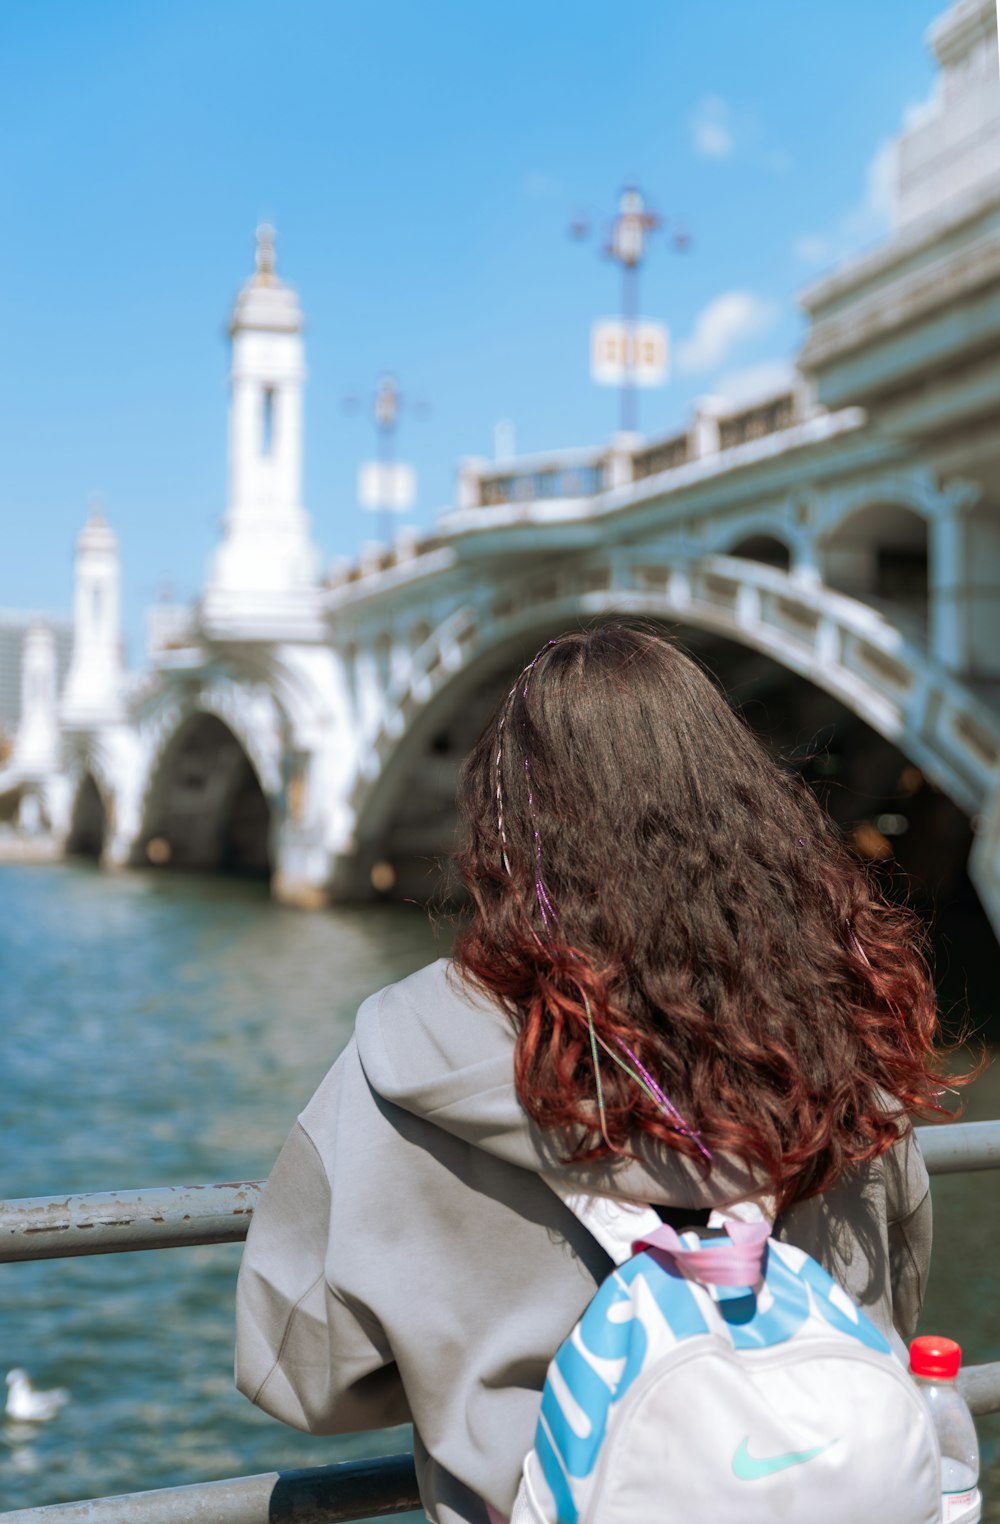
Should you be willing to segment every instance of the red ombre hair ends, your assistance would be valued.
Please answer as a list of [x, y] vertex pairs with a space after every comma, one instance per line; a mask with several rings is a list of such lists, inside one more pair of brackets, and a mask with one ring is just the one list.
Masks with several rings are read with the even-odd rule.
[[550, 641], [523, 671], [466, 760], [458, 797], [464, 837], [457, 861], [473, 907], [453, 954], [463, 974], [502, 1002], [516, 1027], [515, 1080], [524, 1111], [543, 1129], [564, 1131], [567, 1156], [580, 1160], [630, 1151], [643, 1133], [696, 1159], [707, 1172], [718, 1153], [739, 1157], [772, 1181], [779, 1208], [828, 1188], [850, 1166], [875, 1158], [895, 1143], [908, 1113], [944, 1114], [935, 997], [914, 916], [886, 902], [800, 778], [774, 764], [707, 675], [671, 641], [615, 622]]

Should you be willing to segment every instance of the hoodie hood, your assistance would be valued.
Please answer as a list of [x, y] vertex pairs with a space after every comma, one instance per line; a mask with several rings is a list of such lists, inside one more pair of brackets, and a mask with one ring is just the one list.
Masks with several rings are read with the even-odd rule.
[[367, 1082], [384, 1100], [495, 1157], [533, 1172], [555, 1175], [580, 1191], [686, 1208], [701, 1208], [744, 1199], [758, 1189], [747, 1167], [729, 1159], [715, 1159], [710, 1176], [683, 1155], [645, 1138], [637, 1147], [638, 1159], [567, 1164], [563, 1158], [564, 1141], [558, 1133], [543, 1133], [525, 1114], [516, 1094], [513, 1070], [515, 1035], [505, 1011], [484, 992], [473, 989], [451, 960], [442, 959], [372, 996], [359, 1009], [355, 1037]]

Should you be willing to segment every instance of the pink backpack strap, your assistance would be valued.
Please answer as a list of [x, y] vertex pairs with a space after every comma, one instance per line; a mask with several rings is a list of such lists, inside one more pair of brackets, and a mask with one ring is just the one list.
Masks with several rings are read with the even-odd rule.
[[634, 1253], [648, 1247], [668, 1255], [683, 1275], [701, 1284], [720, 1286], [754, 1286], [761, 1280], [764, 1254], [771, 1227], [766, 1221], [749, 1222], [727, 1219], [724, 1225], [729, 1241], [688, 1248], [677, 1233], [666, 1224], [661, 1224], [651, 1232], [645, 1232], [633, 1242]]

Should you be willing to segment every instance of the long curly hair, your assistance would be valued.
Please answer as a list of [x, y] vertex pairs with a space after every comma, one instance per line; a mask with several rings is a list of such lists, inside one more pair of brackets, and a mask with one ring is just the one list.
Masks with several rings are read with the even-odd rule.
[[[721, 1153], [737, 1157], [771, 1182], [779, 1209], [827, 1188], [850, 1166], [878, 1157], [897, 1140], [909, 1114], [944, 1114], [935, 995], [914, 916], [883, 897], [802, 780], [774, 763], [701, 668], [668, 639], [617, 622], [550, 640], [519, 677], [465, 762], [458, 796], [464, 839], [456, 860], [473, 905], [453, 953], [462, 973], [499, 1000], [515, 1022], [515, 1085], [525, 1111], [542, 1129], [566, 1132], [568, 1158], [582, 1160], [629, 1153], [642, 1133], [701, 1162]], [[655, 1098], [659, 1086], [677, 1109], [683, 1125]]]

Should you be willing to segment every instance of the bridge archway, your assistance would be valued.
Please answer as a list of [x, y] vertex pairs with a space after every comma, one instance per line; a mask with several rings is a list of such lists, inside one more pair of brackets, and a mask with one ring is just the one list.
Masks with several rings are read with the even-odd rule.
[[[388, 852], [390, 834], [401, 824], [419, 880], [403, 892], [427, 893], [433, 858], [434, 819], [444, 828], [461, 758], [447, 736], [450, 715], [484, 719], [500, 688], [495, 687], [485, 703], [476, 699], [477, 688], [489, 688], [488, 672], [495, 672], [497, 686], [550, 635], [597, 616], [639, 616], [696, 637], [720, 637], [762, 655], [840, 704], [891, 745], [968, 819], [991, 807], [1000, 775], [1000, 722], [963, 684], [935, 666], [921, 646], [909, 644], [904, 633], [873, 607], [759, 563], [713, 555], [665, 566], [635, 555], [599, 564], [594, 558], [493, 593], [489, 604], [473, 602], [451, 614], [423, 646], [406, 679], [390, 691], [381, 729], [364, 757], [352, 802], [357, 857], [336, 870], [352, 891], [367, 889], [369, 866]], [[421, 767], [434, 783], [424, 797], [413, 781]], [[982, 874], [973, 857], [976, 884]]]
[[[943, 1009], [961, 1012], [968, 994], [973, 1009], [985, 1009], [998, 950], [996, 936], [967, 871], [973, 836], [970, 816], [917, 765], [905, 733], [890, 739], [840, 698], [766, 653], [702, 626], [643, 616], [643, 621], [671, 635], [717, 676], [729, 697], [774, 756], [806, 777], [858, 855], [869, 862], [890, 893], [897, 893], [922, 914], [936, 935]], [[456, 641], [450, 644], [454, 674], [426, 701], [402, 745], [388, 755], [359, 822], [359, 890], [364, 890], [375, 867], [377, 889], [422, 900], [457, 887], [449, 877], [448, 859], [456, 841], [455, 791], [462, 761], [514, 675], [552, 635], [593, 622], [580, 612], [520, 629], [459, 666]], [[635, 615], [636, 609], [608, 610], [607, 617]]]
[[790, 548], [787, 543], [776, 535], [764, 533], [754, 533], [743, 537], [727, 550], [726, 554], [734, 557], [746, 559], [786, 571], [790, 569], [792, 557]]
[[891, 609], [926, 626], [928, 611], [928, 521], [924, 515], [906, 504], [890, 502], [866, 505], [850, 513], [824, 536], [821, 555], [824, 581], [830, 588]]
[[81, 778], [73, 804], [66, 844], [67, 855], [89, 858], [99, 862], [104, 850], [108, 825], [108, 813], [99, 787], [92, 773], [88, 771]]
[[255, 768], [238, 738], [226, 723], [211, 712], [195, 711], [183, 721], [163, 751], [147, 796], [144, 818], [136, 853], [138, 861], [156, 866], [233, 873], [266, 877], [272, 869], [272, 810]]

